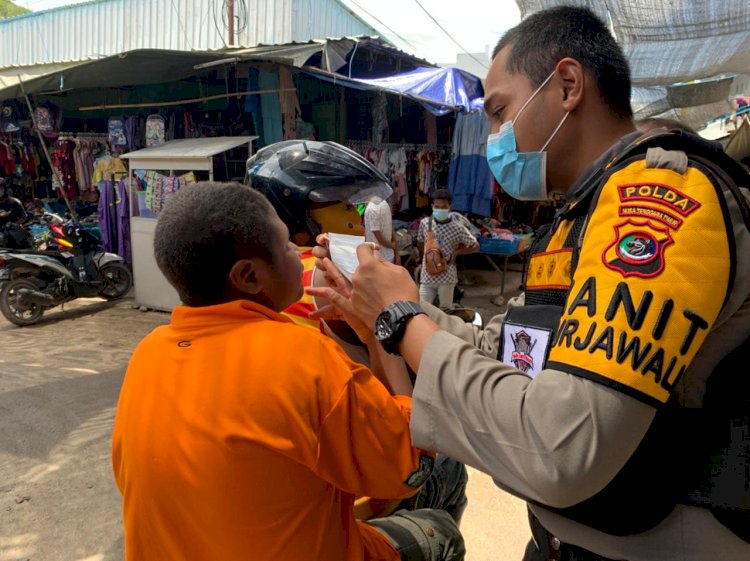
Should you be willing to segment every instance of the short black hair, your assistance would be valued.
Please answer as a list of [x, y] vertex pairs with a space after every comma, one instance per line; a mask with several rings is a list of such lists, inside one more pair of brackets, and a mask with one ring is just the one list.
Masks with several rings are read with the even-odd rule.
[[155, 230], [154, 251], [157, 264], [169, 282], [177, 291], [183, 303], [189, 306], [205, 306], [223, 303], [230, 270], [239, 259], [259, 257], [270, 263], [273, 257], [270, 243], [273, 238], [271, 219], [276, 213], [264, 195], [249, 186], [235, 182], [223, 183], [205, 181], [185, 186], [170, 198], [159, 215]]
[[504, 34], [493, 51], [493, 59], [506, 46], [511, 46], [505, 69], [510, 73], [521, 72], [527, 76], [534, 87], [540, 86], [562, 58], [569, 57], [579, 61], [587, 72], [592, 75], [605, 102], [622, 119], [632, 119], [630, 69], [623, 52], [602, 20], [587, 8], [570, 6], [560, 6], [533, 13]]
[[430, 193], [430, 200], [440, 199], [444, 199], [450, 201], [452, 200], [452, 196], [451, 192], [447, 189], [440, 188], [435, 190]]
[[656, 128], [665, 128], [669, 130], [677, 130], [693, 134], [697, 134], [695, 130], [689, 126], [675, 119], [652, 117], [636, 120], [634, 124], [640, 130], [650, 130]]

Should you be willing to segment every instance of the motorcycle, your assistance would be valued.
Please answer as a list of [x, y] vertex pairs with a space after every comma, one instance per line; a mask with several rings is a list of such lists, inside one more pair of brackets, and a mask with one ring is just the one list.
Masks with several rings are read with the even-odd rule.
[[78, 298], [99, 296], [109, 300], [119, 299], [128, 293], [132, 286], [132, 274], [119, 255], [103, 251], [101, 239], [74, 220], [66, 220], [52, 213], [45, 213], [44, 217], [51, 229], [53, 241], [62, 251], [57, 252], [23, 251], [0, 253], [0, 280], [3, 284], [0, 293], [0, 311], [7, 320], [19, 326], [33, 325], [39, 321], [46, 310]]
[[27, 250], [34, 249], [34, 237], [22, 226], [15, 223], [10, 223], [0, 226], [0, 250]]

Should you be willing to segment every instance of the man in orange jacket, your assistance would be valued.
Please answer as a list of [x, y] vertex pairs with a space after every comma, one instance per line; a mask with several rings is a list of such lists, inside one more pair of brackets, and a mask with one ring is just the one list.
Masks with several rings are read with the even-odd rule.
[[265, 198], [247, 186], [206, 182], [186, 187], [174, 195], [159, 217], [155, 238], [156, 261], [185, 304], [174, 309], [170, 323], [148, 334], [133, 353], [120, 393], [113, 435], [113, 470], [122, 496], [127, 560], [331, 560], [464, 559], [464, 544], [455, 522], [445, 510], [397, 511], [393, 516], [368, 523], [354, 519], [354, 496], [407, 497], [428, 480], [434, 464], [434, 453], [411, 447], [409, 433], [411, 382], [403, 369], [390, 368], [393, 357], [384, 353], [363, 324], [355, 332], [367, 343], [373, 370], [352, 361], [333, 340], [315, 330], [303, 328], [279, 313], [302, 296], [302, 263], [287, 230]]

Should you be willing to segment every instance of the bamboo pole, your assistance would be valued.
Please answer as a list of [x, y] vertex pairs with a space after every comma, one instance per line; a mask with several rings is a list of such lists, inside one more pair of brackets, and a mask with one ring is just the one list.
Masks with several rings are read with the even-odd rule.
[[274, 89], [231, 93], [219, 94], [189, 99], [184, 99], [167, 102], [156, 102], [148, 103], [100, 105], [79, 107], [79, 111], [87, 111], [107, 109], [138, 108], [146, 108], [171, 106], [201, 102], [224, 98], [235, 97], [241, 97], [247, 95], [263, 94], [296, 91], [296, 88], [284, 88], [282, 89]]

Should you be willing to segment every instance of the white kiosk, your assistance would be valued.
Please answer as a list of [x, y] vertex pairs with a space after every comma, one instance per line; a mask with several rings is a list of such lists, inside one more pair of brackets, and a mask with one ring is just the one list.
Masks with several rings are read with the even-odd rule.
[[154, 257], [153, 247], [156, 218], [140, 216], [138, 210], [138, 199], [132, 185], [132, 173], [136, 170], [159, 171], [173, 176], [176, 172], [185, 173], [192, 171], [208, 171], [209, 179], [213, 181], [213, 156], [243, 145], [247, 145], [249, 158], [252, 154], [252, 143], [258, 136], [241, 136], [239, 137], [211, 137], [173, 140], [159, 146], [146, 148], [123, 154], [119, 157], [129, 162], [130, 228], [134, 279], [135, 303], [141, 307], [163, 311], [171, 311], [173, 307], [180, 304], [178, 294], [159, 270]]

